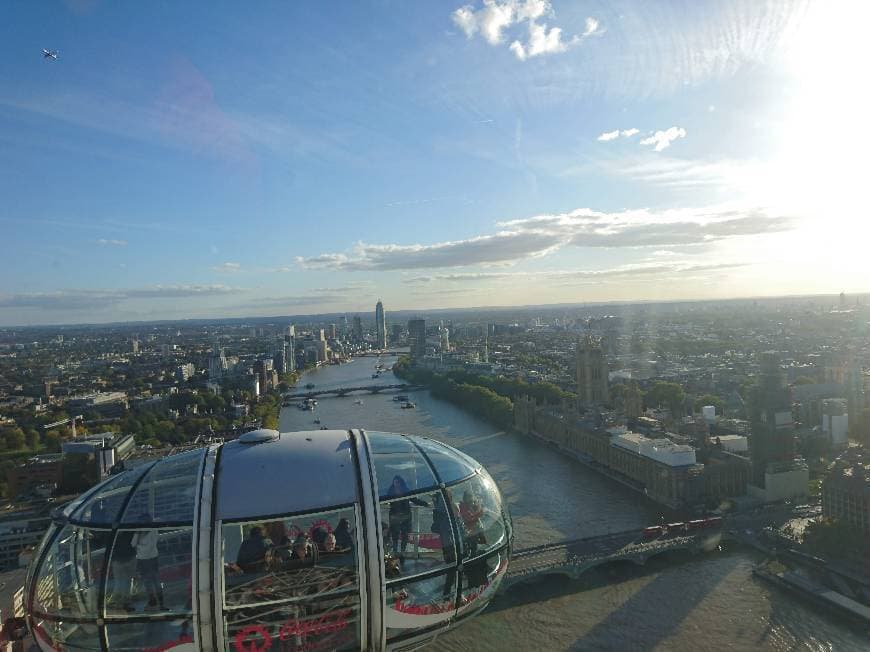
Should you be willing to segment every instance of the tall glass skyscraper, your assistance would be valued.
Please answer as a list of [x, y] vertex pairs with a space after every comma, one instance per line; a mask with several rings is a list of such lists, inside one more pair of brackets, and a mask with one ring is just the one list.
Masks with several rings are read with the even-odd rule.
[[376, 330], [377, 344], [377, 348], [384, 349], [387, 347], [387, 338], [385, 312], [381, 299], [377, 301], [375, 312]]

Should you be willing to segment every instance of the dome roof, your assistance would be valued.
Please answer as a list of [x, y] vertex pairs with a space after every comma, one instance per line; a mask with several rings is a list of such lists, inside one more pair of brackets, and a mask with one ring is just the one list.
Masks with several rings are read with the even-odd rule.
[[424, 640], [487, 605], [507, 567], [511, 537], [509, 517], [495, 483], [476, 461], [452, 447], [424, 437], [376, 432], [332, 430], [282, 433], [259, 429], [233, 441], [168, 456], [113, 476], [66, 507], [44, 540], [29, 573], [27, 607], [37, 641], [44, 650], [58, 646], [97, 649], [128, 646], [134, 640], [145, 647], [204, 649], [268, 649], [291, 629], [301, 649], [382, 648], [388, 644]]

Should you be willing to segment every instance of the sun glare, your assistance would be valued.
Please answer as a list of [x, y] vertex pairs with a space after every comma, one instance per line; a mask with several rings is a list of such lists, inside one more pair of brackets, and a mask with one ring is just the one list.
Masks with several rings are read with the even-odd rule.
[[[783, 98], [778, 150], [774, 153], [767, 171], [756, 181], [756, 191], [766, 196], [768, 203], [803, 218], [802, 227], [790, 237], [781, 238], [781, 246], [789, 249], [790, 257], [818, 263], [815, 272], [829, 278], [843, 275], [843, 266], [853, 266], [851, 272], [867, 279], [868, 273], [852, 254], [862, 249], [870, 232], [867, 217], [860, 210], [866, 194], [866, 159], [870, 137], [865, 126], [869, 91], [863, 80], [870, 55], [870, 45], [864, 31], [870, 17], [870, 4], [859, 2], [817, 2], [809, 9], [798, 30], [788, 41], [783, 62], [790, 82]], [[830, 255], [836, 251], [838, 263], [832, 266]]]

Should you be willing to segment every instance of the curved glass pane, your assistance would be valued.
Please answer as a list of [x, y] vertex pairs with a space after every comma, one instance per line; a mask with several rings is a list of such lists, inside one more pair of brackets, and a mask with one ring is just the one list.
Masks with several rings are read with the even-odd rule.
[[449, 484], [468, 477], [473, 474], [480, 465], [464, 454], [457, 450], [430, 439], [421, 437], [410, 437], [426, 454], [436, 471], [441, 482]]
[[443, 574], [420, 580], [413, 580], [394, 582], [388, 585], [386, 593], [386, 608], [384, 614], [388, 640], [392, 640], [414, 631], [447, 622], [455, 613], [455, 587], [456, 569], [446, 569]]
[[417, 491], [436, 487], [438, 483], [431, 469], [421, 454], [409, 439], [404, 436], [373, 432], [367, 434], [371, 449], [378, 482], [379, 494], [381, 499], [393, 498]]
[[100, 632], [98, 626], [94, 623], [75, 623], [63, 621], [54, 621], [43, 619], [36, 619], [33, 635], [42, 645], [43, 649], [64, 650], [74, 650], [97, 651], [101, 650]]
[[[27, 569], [25, 581], [25, 585], [27, 592], [32, 585], [33, 579], [38, 567], [38, 561], [42, 556], [43, 551], [50, 543], [59, 530], [59, 526], [53, 524], [48, 527], [48, 529], [35, 550], [32, 560]], [[27, 607], [32, 609], [32, 604]]]
[[168, 523], [192, 523], [197, 486], [200, 478], [198, 471], [207, 449], [203, 448], [174, 455], [163, 459], [153, 466], [141, 484], [136, 489], [125, 511], [122, 520], [123, 524]]
[[471, 559], [503, 545], [507, 542], [507, 533], [501, 503], [500, 495], [494, 483], [488, 475], [480, 474], [445, 490], [459, 517], [459, 527], [463, 559]]
[[432, 493], [383, 501], [380, 507], [385, 554], [385, 574], [388, 579], [425, 573], [451, 564], [456, 565], [456, 555], [450, 515], [440, 490]]
[[222, 531], [225, 606], [231, 607], [283, 600], [296, 600], [357, 587], [356, 519], [353, 507], [315, 514], [244, 523], [223, 524]]
[[477, 559], [464, 565], [461, 574], [461, 587], [459, 613], [466, 611], [484, 607], [494, 596], [505, 574], [508, 564], [508, 550], [505, 548], [489, 556]]
[[56, 616], [83, 617], [97, 617], [99, 585], [102, 577], [106, 546], [111, 534], [106, 530], [92, 530], [66, 525], [52, 543], [36, 574], [36, 589], [33, 606], [34, 611]]
[[109, 647], [113, 652], [120, 651], [140, 651], [144, 650], [159, 651], [178, 649], [186, 650], [193, 649], [192, 625], [189, 619], [176, 619], [159, 621], [118, 624], [107, 624], [106, 629]]
[[356, 592], [320, 599], [314, 598], [303, 603], [297, 602], [265, 605], [257, 607], [229, 611], [226, 616], [226, 651], [231, 652], [254, 650], [269, 650], [294, 652], [359, 650], [359, 596]]
[[129, 470], [109, 479], [87, 500], [79, 510], [70, 517], [73, 521], [97, 525], [110, 525], [117, 521], [126, 498], [131, 488], [152, 465], [148, 464]]
[[129, 615], [179, 613], [191, 612], [192, 544], [192, 532], [191, 528], [175, 529], [140, 529], [133, 530], [119, 530], [115, 537], [109, 562], [109, 574], [106, 586], [106, 615]]

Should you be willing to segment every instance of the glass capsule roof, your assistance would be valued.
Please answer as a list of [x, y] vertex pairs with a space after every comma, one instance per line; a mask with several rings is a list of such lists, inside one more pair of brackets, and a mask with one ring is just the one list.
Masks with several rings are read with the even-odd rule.
[[487, 605], [507, 569], [511, 536], [509, 517], [495, 483], [476, 461], [451, 447], [424, 437], [378, 432], [332, 430], [308, 432], [257, 431], [235, 441], [168, 456], [113, 476], [68, 505], [60, 514], [38, 550], [29, 573], [27, 600], [30, 625], [42, 649], [107, 650], [143, 646], [158, 649], [267, 649], [291, 630], [303, 649], [382, 649], [448, 628]]

